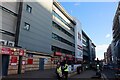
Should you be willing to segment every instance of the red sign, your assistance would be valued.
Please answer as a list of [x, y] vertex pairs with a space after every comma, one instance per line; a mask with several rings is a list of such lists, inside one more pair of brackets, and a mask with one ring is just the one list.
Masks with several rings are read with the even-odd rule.
[[12, 52], [10, 48], [4, 48], [4, 47], [0, 50], [2, 50], [2, 54], [10, 54], [8, 55], [12, 54]]
[[27, 64], [33, 64], [33, 59], [28, 59], [27, 62]]
[[62, 56], [62, 53], [60, 52], [55, 52], [55, 55], [58, 56]]
[[17, 63], [17, 56], [12, 56], [11, 59], [11, 63]]
[[19, 53], [20, 56], [24, 56], [24, 50], [21, 50], [20, 48]]

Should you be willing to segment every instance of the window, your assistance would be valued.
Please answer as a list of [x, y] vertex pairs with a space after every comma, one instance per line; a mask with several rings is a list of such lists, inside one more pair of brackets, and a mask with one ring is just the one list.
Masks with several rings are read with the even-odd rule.
[[55, 16], [60, 20], [67, 26], [71, 29], [69, 30], [72, 30], [74, 33], [74, 28], [70, 27], [72, 26], [70, 25], [60, 16], [54, 11], [53, 12], [54, 17]]
[[29, 31], [30, 27], [30, 24], [29, 24], [25, 22], [24, 29], [28, 31]]
[[60, 41], [73, 47], [75, 47], [75, 44], [74, 44], [63, 38], [53, 33], [52, 34], [52, 38], [56, 40]]
[[30, 13], [32, 12], [32, 7], [31, 7], [28, 5], [27, 4], [26, 11]]
[[56, 23], [53, 21], [52, 24], [53, 22], [53, 27], [57, 28], [58, 29], [62, 32], [69, 36], [70, 37], [74, 39], [74, 36], [68, 32]]

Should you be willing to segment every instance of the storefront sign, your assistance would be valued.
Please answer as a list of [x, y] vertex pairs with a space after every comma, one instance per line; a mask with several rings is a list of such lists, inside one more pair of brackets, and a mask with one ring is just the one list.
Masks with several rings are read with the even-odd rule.
[[24, 56], [24, 50], [21, 50], [20, 48], [19, 53], [20, 56]]
[[62, 53], [60, 52], [55, 52], [55, 55], [58, 56], [62, 56]]
[[11, 55], [12, 54], [12, 50], [11, 52], [10, 48], [1, 47], [3, 48], [1, 50], [2, 54], [6, 54]]
[[11, 59], [11, 65], [17, 65], [17, 56], [12, 56]]
[[19, 49], [14, 48], [14, 55], [17, 55], [15, 56], [19, 55]]
[[81, 61], [83, 60], [83, 53], [82, 40], [82, 32], [81, 25], [79, 20], [75, 19], [77, 23], [75, 27], [75, 58], [79, 58], [77, 59]]
[[27, 64], [33, 64], [33, 59], [28, 59], [27, 62]]

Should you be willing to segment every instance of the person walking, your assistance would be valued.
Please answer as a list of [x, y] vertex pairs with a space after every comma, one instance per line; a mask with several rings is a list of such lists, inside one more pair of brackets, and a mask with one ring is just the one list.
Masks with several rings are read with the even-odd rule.
[[57, 78], [58, 80], [62, 80], [62, 71], [60, 63], [58, 61], [56, 69]]
[[68, 78], [68, 65], [66, 61], [65, 60], [64, 70], [64, 74], [65, 80], [69, 79]]

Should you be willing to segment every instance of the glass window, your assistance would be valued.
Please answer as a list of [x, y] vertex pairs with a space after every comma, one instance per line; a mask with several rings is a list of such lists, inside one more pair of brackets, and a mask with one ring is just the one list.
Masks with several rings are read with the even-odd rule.
[[54, 17], [55, 16], [60, 20], [67, 26], [74, 32], [74, 28], [72, 28], [70, 24], [69, 24], [60, 16], [54, 11], [53, 12]]
[[53, 22], [53, 27], [57, 28], [58, 29], [62, 32], [64, 33], [70, 37], [74, 39], [74, 36], [67, 31], [57, 24], [58, 23]]
[[28, 5], [27, 4], [26, 11], [30, 13], [32, 12], [32, 7], [31, 7]]
[[52, 38], [56, 40], [60, 41], [71, 46], [75, 47], [75, 44], [72, 43], [67, 40], [66, 40], [63, 38], [53, 33], [52, 34]]
[[30, 27], [30, 24], [29, 24], [25, 22], [24, 25], [25, 23], [24, 28], [25, 30], [29, 31]]

